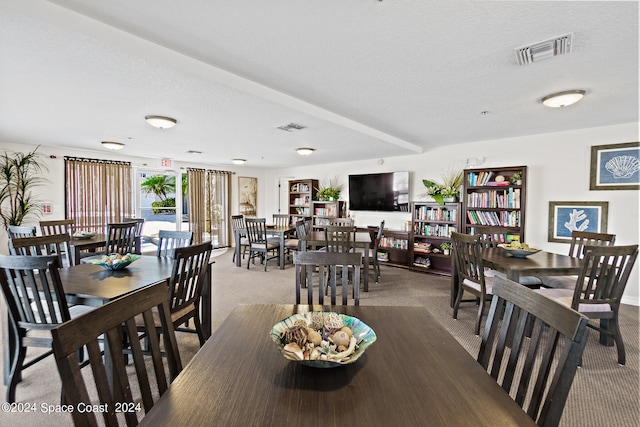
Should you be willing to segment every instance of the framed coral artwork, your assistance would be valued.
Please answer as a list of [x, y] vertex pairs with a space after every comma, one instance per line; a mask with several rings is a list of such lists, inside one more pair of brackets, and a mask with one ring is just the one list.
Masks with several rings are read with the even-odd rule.
[[590, 190], [636, 190], [640, 189], [640, 142], [630, 142], [626, 143], [592, 146], [591, 150]]
[[549, 202], [549, 218], [548, 241], [567, 243], [571, 241], [571, 235], [573, 230], [601, 233], [607, 233], [608, 202], [552, 202]]

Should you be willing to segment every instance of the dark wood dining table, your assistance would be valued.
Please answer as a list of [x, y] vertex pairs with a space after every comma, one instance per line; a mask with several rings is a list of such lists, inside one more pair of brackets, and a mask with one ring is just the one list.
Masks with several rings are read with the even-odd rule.
[[[271, 225], [267, 225], [267, 235], [271, 236], [275, 236], [279, 238], [280, 247], [279, 250], [279, 268], [284, 270], [285, 252], [285, 238], [294, 233], [296, 229], [293, 225], [281, 226]], [[237, 268], [242, 266], [241, 253], [241, 245], [236, 243], [234, 250], [235, 250], [235, 260]], [[239, 236], [248, 234], [246, 229], [234, 229], [235, 237], [235, 242], [239, 242], [240, 240]]]
[[[578, 275], [582, 266], [581, 260], [564, 255], [543, 251], [530, 255], [525, 258], [518, 258], [508, 255], [502, 248], [483, 248], [481, 254], [484, 266], [505, 273], [508, 279], [518, 282], [520, 276]], [[453, 267], [452, 272], [450, 304], [453, 307], [458, 290], [458, 282], [454, 267]]]
[[[526, 414], [439, 322], [422, 306], [369, 306], [241, 305], [235, 309], [193, 358], [141, 422], [142, 426], [308, 426], [471, 426], [534, 426], [534, 422]], [[324, 369], [310, 367], [284, 359], [268, 334], [274, 324], [291, 315], [313, 310], [335, 311], [359, 318], [375, 331], [377, 339], [358, 360], [349, 365]]]
[[[363, 255], [364, 271], [368, 273], [369, 271], [369, 261], [370, 263], [369, 251], [372, 241], [370, 233], [367, 231], [357, 231], [355, 234], [355, 239], [354, 248], [363, 248]], [[308, 246], [315, 248], [325, 246], [326, 243], [324, 231], [319, 231], [312, 231], [302, 239], [306, 244]], [[368, 274], [363, 274], [363, 283], [364, 291], [368, 292], [369, 279]]]

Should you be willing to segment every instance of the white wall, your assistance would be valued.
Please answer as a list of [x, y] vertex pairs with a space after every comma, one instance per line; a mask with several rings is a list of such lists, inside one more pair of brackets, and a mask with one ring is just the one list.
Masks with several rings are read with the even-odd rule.
[[[629, 124], [498, 140], [486, 141], [436, 148], [424, 154], [383, 159], [382, 166], [375, 160], [353, 161], [317, 166], [271, 170], [266, 172], [264, 181], [274, 183], [278, 176], [293, 176], [297, 179], [318, 179], [321, 185], [327, 184], [330, 178], [337, 177], [339, 183], [345, 184], [341, 200], [348, 200], [348, 174], [401, 171], [410, 170], [412, 200], [427, 200], [419, 195], [425, 191], [421, 179], [440, 180], [441, 173], [452, 166], [464, 167], [465, 158], [484, 157], [486, 161], [478, 167], [490, 167], [528, 165], [527, 187], [526, 240], [530, 244], [548, 251], [564, 254], [568, 252], [568, 244], [547, 242], [549, 201], [609, 201], [608, 232], [617, 234], [616, 245], [637, 244], [639, 240], [639, 191], [589, 191], [590, 155], [591, 146], [635, 141], [639, 141], [638, 123]], [[365, 212], [350, 212], [358, 226], [376, 225], [384, 218], [389, 229], [401, 229], [402, 222], [410, 219], [410, 214], [400, 213]], [[635, 267], [625, 292], [623, 302], [629, 304], [640, 305], [639, 261]], [[276, 185], [267, 188], [265, 211], [269, 214], [276, 209]]]

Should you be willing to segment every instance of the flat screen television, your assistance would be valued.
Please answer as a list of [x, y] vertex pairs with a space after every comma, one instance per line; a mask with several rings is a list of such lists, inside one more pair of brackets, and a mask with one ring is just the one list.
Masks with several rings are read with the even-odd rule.
[[354, 175], [349, 175], [349, 210], [388, 211], [409, 212], [409, 171], [404, 172], [395, 172]]

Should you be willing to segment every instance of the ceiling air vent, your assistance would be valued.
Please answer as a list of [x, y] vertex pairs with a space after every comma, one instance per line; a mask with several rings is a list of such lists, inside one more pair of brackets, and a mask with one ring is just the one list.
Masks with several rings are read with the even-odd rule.
[[515, 49], [515, 51], [519, 65], [524, 65], [543, 60], [556, 56], [571, 53], [573, 33], [556, 37], [551, 39]]
[[296, 130], [300, 130], [305, 128], [307, 127], [294, 123], [289, 123], [289, 124], [276, 127], [278, 128], [278, 129], [289, 132], [292, 132]]

